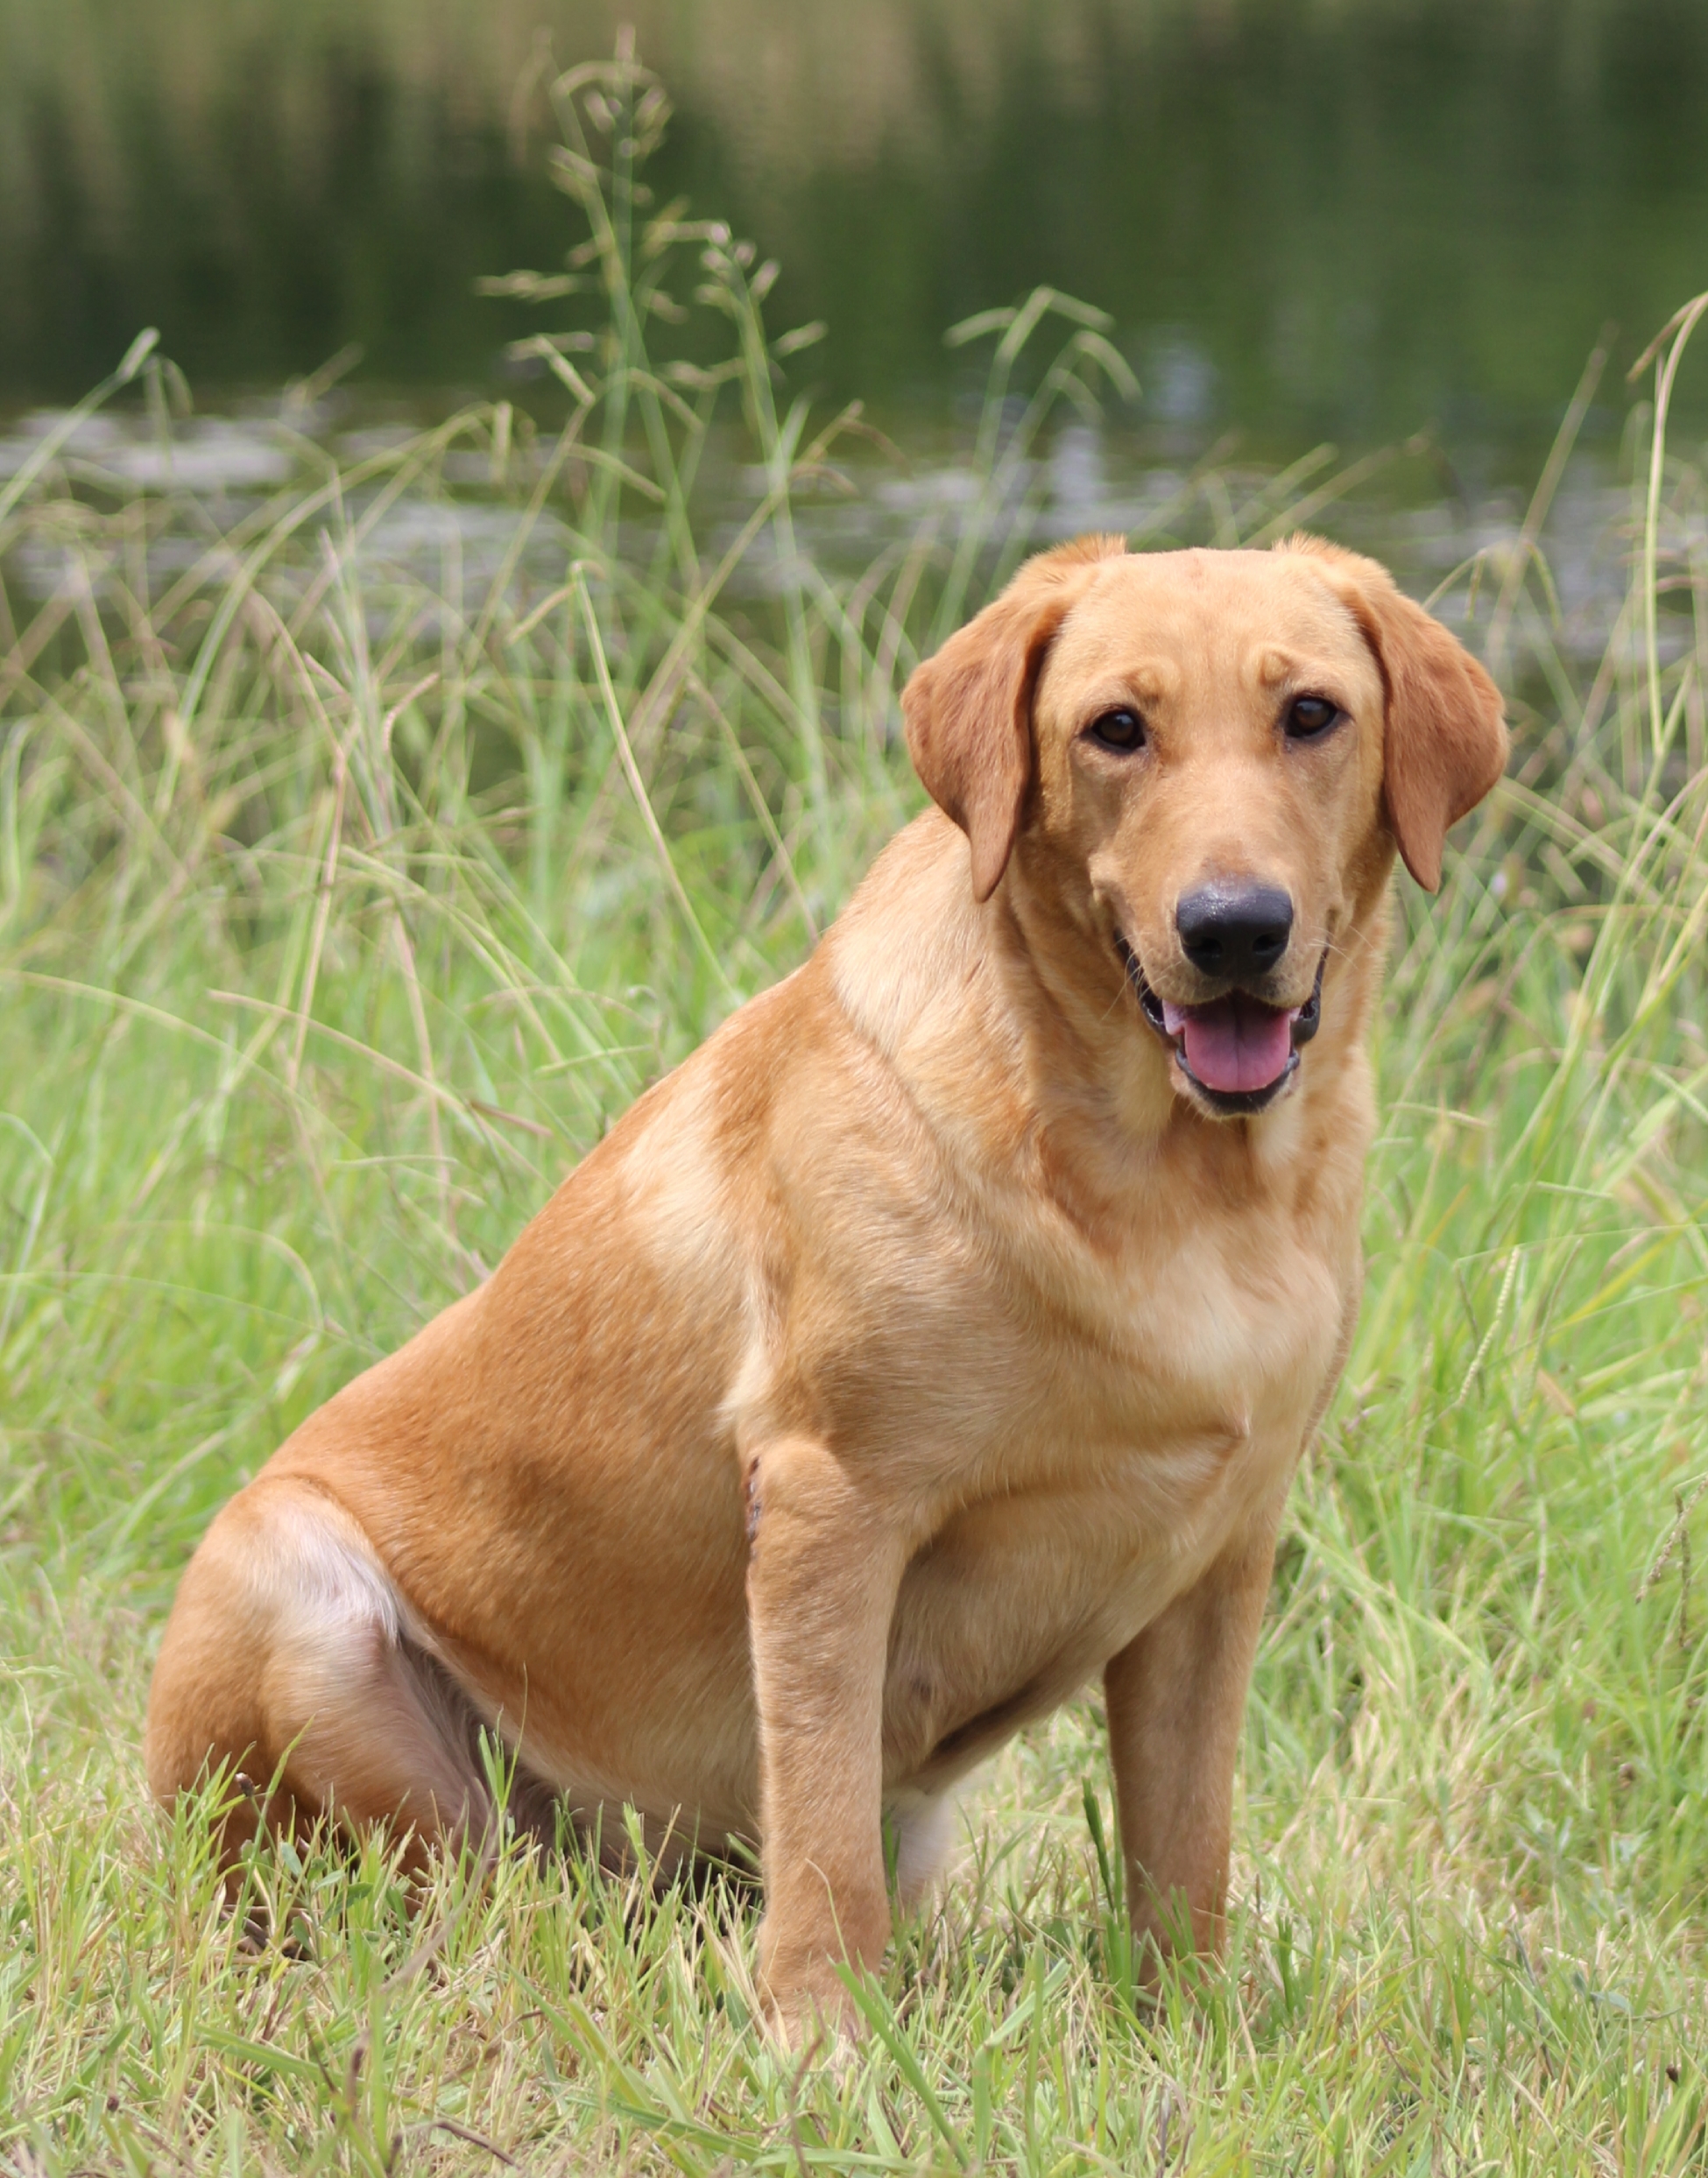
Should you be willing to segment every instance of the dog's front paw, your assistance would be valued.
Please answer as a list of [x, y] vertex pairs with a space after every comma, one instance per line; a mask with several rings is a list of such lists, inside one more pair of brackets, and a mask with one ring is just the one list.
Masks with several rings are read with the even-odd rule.
[[760, 1932], [760, 1986], [766, 2030], [776, 2043], [792, 2052], [808, 2054], [817, 2045], [828, 2061], [850, 2050], [865, 2032], [865, 2019], [839, 1969], [843, 1962], [820, 1946], [796, 1945], [768, 1940], [768, 1930], [763, 1924]]
[[777, 2069], [798, 2085], [808, 2076], [824, 2075], [839, 2088], [847, 2083], [861, 2063], [867, 2044], [867, 2024], [844, 1988], [835, 1996], [799, 1992], [786, 2000], [770, 2000], [764, 2006], [765, 2044]]

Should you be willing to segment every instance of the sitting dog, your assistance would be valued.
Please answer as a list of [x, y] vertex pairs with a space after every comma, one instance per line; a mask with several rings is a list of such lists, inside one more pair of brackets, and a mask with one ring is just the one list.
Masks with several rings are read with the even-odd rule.
[[1346, 1357], [1359, 1297], [1361, 1171], [1374, 1119], [1367, 1040], [1379, 997], [1394, 852], [1433, 891], [1448, 828], [1491, 790], [1507, 753], [1499, 694], [1483, 670], [1374, 563], [1302, 536], [1274, 550], [1129, 554], [1119, 539], [1090, 538], [1043, 554], [913, 676], [902, 699], [912, 757], [935, 805], [893, 841], [807, 965], [744, 1008], [624, 1117], [526, 1229], [492, 1276], [313, 1414], [219, 1515], [185, 1574], [154, 1673], [146, 1739], [150, 1785], [163, 1800], [225, 1768], [255, 1780], [224, 1818], [228, 1862], [259, 1826], [393, 1823], [415, 1857], [491, 1820], [479, 1734], [495, 1732], [514, 1757], [518, 1819], [549, 1836], [555, 1814], [618, 1840], [632, 1807], [655, 1847], [759, 1847], [766, 1898], [758, 1960], [769, 2013], [784, 2034], [850, 2017], [838, 1962], [878, 1963], [892, 1925], [882, 1822], [893, 1822], [904, 1899], [931, 1873], [952, 1786], [1006, 1739], [1102, 1674], [1133, 1924], [1151, 1963], [1182, 1933], [1214, 1948], [1224, 1920], [1235, 1752], [1285, 1493]]

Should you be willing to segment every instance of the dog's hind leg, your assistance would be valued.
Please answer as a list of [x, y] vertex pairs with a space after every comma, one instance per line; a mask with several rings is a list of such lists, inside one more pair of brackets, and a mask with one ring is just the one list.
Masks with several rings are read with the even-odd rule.
[[947, 1789], [933, 1794], [911, 1793], [895, 1797], [886, 1809], [894, 1838], [894, 1885], [900, 1905], [910, 1910], [919, 1906], [944, 1872], [950, 1856], [959, 1808], [954, 1790]]
[[228, 1866], [259, 1828], [301, 1832], [323, 1817], [356, 1829], [389, 1821], [405, 1836], [408, 1859], [419, 1867], [433, 1843], [483, 1828], [492, 1805], [476, 1757], [478, 1718], [450, 1674], [413, 1639], [406, 1606], [359, 1526], [332, 1498], [304, 1478], [264, 1476], [238, 1495], [217, 1519], [187, 1570], [164, 1639], [150, 1695], [145, 1759], [151, 1790], [164, 1802], [200, 1784], [222, 1766], [243, 1784], [222, 1825], [221, 1854]]

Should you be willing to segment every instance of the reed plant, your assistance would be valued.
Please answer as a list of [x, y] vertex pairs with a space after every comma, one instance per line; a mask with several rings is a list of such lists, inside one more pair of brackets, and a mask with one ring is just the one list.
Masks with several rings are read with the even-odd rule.
[[[643, 159], [667, 116], [660, 88], [626, 55], [557, 81], [558, 170], [581, 223], [565, 265], [498, 283], [549, 314], [531, 349], [561, 384], [558, 428], [488, 404], [370, 453], [335, 457], [305, 428], [320, 389], [297, 388], [277, 426], [283, 482], [238, 498], [184, 482], [174, 377], [144, 341], [92, 400], [140, 404], [157, 426], [150, 457], [116, 460], [67, 418], [0, 487], [0, 2158], [16, 2174], [478, 2170], [1669, 2172], [1708, 2168], [1708, 547], [1703, 459], [1668, 447], [1667, 405], [1702, 299], [1667, 329], [1630, 436], [1629, 592], [1601, 658], [1563, 645], [1542, 546], [1565, 438], [1522, 532], [1444, 585], [1508, 684], [1518, 734], [1514, 774], [1460, 844], [1438, 900], [1400, 897], [1358, 1346], [1294, 1491], [1246, 1733], [1230, 1956], [1135, 1996], [1095, 1697], [1013, 1745], [969, 1800], [958, 1872], [858, 1992], [870, 2032], [853, 2049], [780, 2054], [755, 2025], [752, 1900], [733, 1886], [658, 1885], [492, 1842], [406, 1901], [385, 1840], [258, 1862], [272, 1938], [221, 1912], [204, 1808], [150, 1808], [138, 1758], [147, 1671], [176, 1575], [215, 1509], [314, 1404], [479, 1279], [607, 1123], [737, 1004], [801, 960], [880, 843], [920, 803], [897, 734], [901, 681], [1039, 536], [1035, 452], [1062, 406], [1122, 396], [1126, 370], [1093, 313], [1050, 293], [961, 330], [994, 355], [963, 501], [850, 571], [813, 544], [865, 425], [791, 398], [762, 266], [721, 227], [646, 200]], [[1133, 540], [1267, 541], [1304, 512], [1328, 521], [1345, 473], [1247, 481], [1207, 467]]]

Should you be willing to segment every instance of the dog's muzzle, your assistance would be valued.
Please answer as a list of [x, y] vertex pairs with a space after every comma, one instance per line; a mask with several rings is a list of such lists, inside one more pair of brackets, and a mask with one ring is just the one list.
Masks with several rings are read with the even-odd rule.
[[1160, 998], [1148, 984], [1133, 948], [1117, 933], [1116, 945], [1146, 1020], [1173, 1052], [1185, 1076], [1210, 1109], [1223, 1116], [1243, 1116], [1262, 1111], [1276, 1100], [1299, 1067], [1301, 1048], [1315, 1036], [1320, 1025], [1322, 992], [1329, 948], [1324, 947], [1309, 997], [1297, 1008], [1274, 1008], [1238, 988], [1202, 1004], [1181, 1006]]

